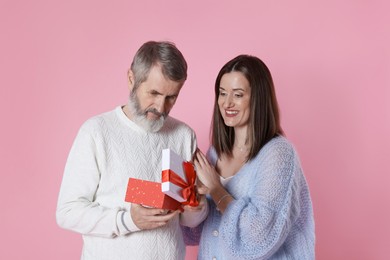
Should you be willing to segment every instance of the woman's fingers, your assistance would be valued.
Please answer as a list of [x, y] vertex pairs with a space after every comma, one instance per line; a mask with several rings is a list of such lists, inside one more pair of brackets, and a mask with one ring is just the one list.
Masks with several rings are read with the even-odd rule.
[[196, 153], [196, 158], [200, 165], [207, 165], [208, 163], [207, 159], [203, 153], [199, 150]]

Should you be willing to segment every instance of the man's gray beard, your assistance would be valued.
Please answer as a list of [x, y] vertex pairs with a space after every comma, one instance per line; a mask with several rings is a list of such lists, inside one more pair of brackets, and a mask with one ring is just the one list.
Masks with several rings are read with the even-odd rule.
[[151, 120], [146, 117], [147, 113], [150, 112], [159, 113], [154, 109], [148, 109], [144, 111], [141, 111], [138, 98], [136, 94], [133, 91], [130, 95], [128, 103], [129, 110], [132, 115], [132, 120], [139, 126], [145, 130], [149, 132], [158, 132], [163, 126], [167, 116], [164, 112], [158, 119], [154, 120]]

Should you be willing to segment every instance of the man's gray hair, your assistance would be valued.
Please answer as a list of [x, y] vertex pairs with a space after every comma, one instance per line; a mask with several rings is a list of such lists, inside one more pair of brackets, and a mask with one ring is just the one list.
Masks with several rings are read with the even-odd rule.
[[187, 78], [187, 64], [185, 59], [181, 52], [177, 48], [174, 43], [165, 41], [148, 41], [141, 46], [135, 55], [130, 68], [134, 75], [134, 86], [133, 90], [136, 90], [140, 84], [144, 82], [148, 77], [150, 71], [153, 66], [161, 66], [162, 74], [168, 79], [177, 82], [184, 82]]

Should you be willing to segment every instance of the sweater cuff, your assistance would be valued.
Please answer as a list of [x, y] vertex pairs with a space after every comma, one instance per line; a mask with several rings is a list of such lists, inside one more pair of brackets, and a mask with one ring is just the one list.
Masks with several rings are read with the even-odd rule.
[[120, 211], [117, 216], [118, 230], [119, 228], [120, 234], [124, 235], [129, 233], [139, 231], [140, 229], [136, 226], [131, 217], [130, 212], [131, 211]]
[[204, 199], [204, 204], [201, 209], [202, 210], [197, 211], [187, 210], [180, 214], [180, 224], [184, 226], [190, 227], [192, 228], [197, 226], [205, 220], [209, 212], [209, 208], [208, 203], [206, 199]]

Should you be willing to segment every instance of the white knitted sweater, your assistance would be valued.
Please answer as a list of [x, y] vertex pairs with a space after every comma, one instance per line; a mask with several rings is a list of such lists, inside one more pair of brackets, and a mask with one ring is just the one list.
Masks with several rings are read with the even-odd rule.
[[145, 231], [137, 229], [130, 216], [130, 204], [124, 201], [128, 181], [130, 177], [159, 182], [161, 178], [161, 154], [163, 149], [170, 148], [180, 155], [186, 160], [190, 160], [196, 148], [196, 139], [193, 130], [183, 123], [168, 116], [162, 129], [157, 133], [146, 132], [126, 117], [121, 108], [117, 106], [116, 110], [88, 119], [80, 129], [70, 152], [66, 165], [58, 201], [56, 216], [57, 222], [61, 227], [83, 234], [83, 246], [82, 259], [90, 260], [143, 259], [185, 259], [185, 246], [179, 225], [179, 221], [186, 224], [195, 225], [201, 222], [205, 217], [206, 212], [185, 212], [171, 221], [165, 226], [157, 229]]

